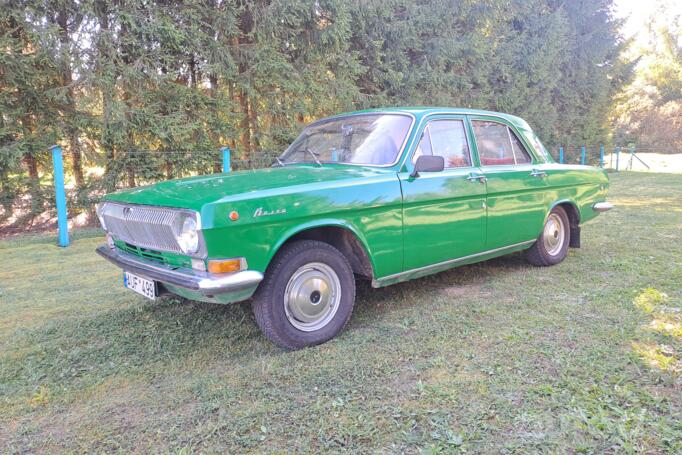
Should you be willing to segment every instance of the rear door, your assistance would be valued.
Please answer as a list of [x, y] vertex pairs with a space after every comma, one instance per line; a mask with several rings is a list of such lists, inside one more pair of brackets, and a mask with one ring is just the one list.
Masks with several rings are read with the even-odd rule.
[[[444, 115], [431, 117], [422, 132], [422, 136], [407, 165], [408, 171], [399, 173], [403, 194], [404, 269], [409, 270], [477, 253], [483, 249], [485, 240], [485, 208], [486, 186], [480, 170], [474, 166], [469, 137], [463, 116]], [[410, 173], [417, 158], [422, 154], [443, 156], [446, 168], [440, 172], [424, 172], [413, 178]]]
[[528, 151], [511, 125], [501, 119], [482, 116], [471, 116], [470, 120], [482, 171], [487, 179], [487, 202], [488, 210], [485, 249], [489, 250], [533, 240], [539, 235], [544, 222], [546, 207], [545, 200], [548, 187], [546, 175], [539, 160]]

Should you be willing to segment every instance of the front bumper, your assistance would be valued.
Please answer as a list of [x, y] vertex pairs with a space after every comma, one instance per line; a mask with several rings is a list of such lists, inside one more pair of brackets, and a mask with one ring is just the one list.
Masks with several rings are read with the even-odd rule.
[[125, 270], [164, 284], [169, 290], [187, 297], [210, 301], [218, 301], [225, 303], [247, 299], [253, 294], [263, 277], [262, 273], [250, 270], [224, 274], [213, 274], [186, 268], [176, 268], [157, 263], [111, 248], [107, 245], [102, 245], [96, 249], [98, 254], [117, 266]]
[[605, 212], [610, 210], [614, 208], [613, 204], [612, 204], [608, 202], [597, 202], [599, 203], [595, 203], [592, 207], [594, 211], [599, 212]]

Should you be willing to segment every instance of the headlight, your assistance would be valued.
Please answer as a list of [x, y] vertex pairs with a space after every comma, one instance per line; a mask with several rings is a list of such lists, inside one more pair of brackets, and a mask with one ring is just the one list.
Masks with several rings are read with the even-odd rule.
[[99, 203], [95, 205], [96, 209], [96, 213], [102, 227], [105, 231], [107, 230], [103, 215], [103, 212], [106, 204], [104, 203]]
[[181, 250], [186, 254], [193, 254], [197, 252], [199, 248], [199, 237], [197, 223], [196, 219], [192, 215], [187, 215], [182, 222], [178, 233], [176, 233], [176, 240]]

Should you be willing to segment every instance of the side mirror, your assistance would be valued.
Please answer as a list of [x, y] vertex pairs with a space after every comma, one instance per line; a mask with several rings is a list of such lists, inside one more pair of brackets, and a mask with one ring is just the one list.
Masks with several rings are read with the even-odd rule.
[[414, 169], [410, 177], [414, 178], [419, 177], [419, 172], [439, 172], [444, 170], [445, 166], [444, 158], [441, 156], [423, 155], [419, 156], [415, 164]]

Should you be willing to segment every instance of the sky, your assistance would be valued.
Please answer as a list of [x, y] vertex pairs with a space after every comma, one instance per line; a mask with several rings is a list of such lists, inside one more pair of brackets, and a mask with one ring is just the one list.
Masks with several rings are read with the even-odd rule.
[[615, 0], [615, 12], [617, 17], [626, 18], [627, 20], [623, 30], [624, 36], [629, 38], [635, 36], [642, 28], [649, 17], [656, 11], [659, 6], [664, 5], [666, 6], [665, 12], [670, 15], [682, 15], [682, 0]]

